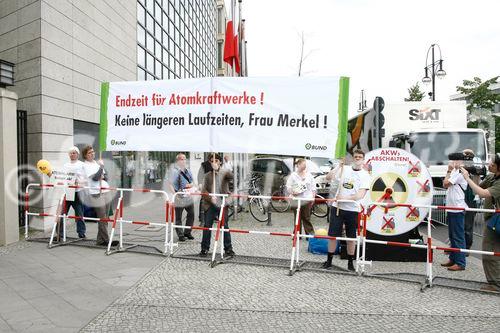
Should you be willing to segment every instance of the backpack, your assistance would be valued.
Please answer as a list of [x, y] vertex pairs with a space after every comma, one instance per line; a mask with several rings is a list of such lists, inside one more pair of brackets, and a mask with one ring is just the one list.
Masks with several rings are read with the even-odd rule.
[[470, 208], [475, 208], [476, 204], [475, 199], [475, 194], [470, 186], [468, 184], [465, 190], [459, 184], [459, 186], [462, 190], [464, 192], [465, 202], [468, 206]]

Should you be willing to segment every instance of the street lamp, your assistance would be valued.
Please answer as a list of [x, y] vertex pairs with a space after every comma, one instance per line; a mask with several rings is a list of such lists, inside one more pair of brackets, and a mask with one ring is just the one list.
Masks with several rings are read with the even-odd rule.
[[[435, 101], [435, 80], [436, 76], [439, 78], [443, 78], [446, 74], [442, 66], [443, 62], [441, 54], [441, 50], [438, 44], [432, 44], [428, 50], [426, 58], [426, 64], [424, 70], [425, 75], [421, 81], [425, 84], [432, 83], [432, 92], [429, 93], [432, 101]], [[435, 54], [434, 50], [436, 46], [439, 50], [439, 60], [435, 61]], [[429, 51], [431, 51], [431, 60], [432, 62], [428, 65]], [[432, 75], [429, 77], [429, 69]]]

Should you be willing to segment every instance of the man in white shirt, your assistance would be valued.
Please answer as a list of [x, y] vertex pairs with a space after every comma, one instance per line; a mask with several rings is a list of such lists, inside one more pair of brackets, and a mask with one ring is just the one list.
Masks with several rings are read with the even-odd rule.
[[[330, 171], [326, 177], [326, 180], [330, 181], [334, 180], [339, 181], [339, 185], [335, 200], [347, 200], [356, 201], [358, 204], [354, 202], [333, 202], [332, 207], [330, 211], [328, 235], [332, 237], [342, 237], [342, 226], [345, 225], [346, 235], [349, 238], [356, 238], [358, 215], [360, 212], [360, 201], [365, 197], [370, 185], [370, 176], [367, 171], [363, 168], [365, 153], [361, 150], [354, 150], [353, 155], [354, 161], [352, 166], [344, 166], [342, 161], [338, 167]], [[329, 242], [327, 259], [321, 267], [329, 269], [332, 265], [332, 260], [337, 244], [336, 239]], [[353, 264], [355, 248], [355, 241], [347, 241], [348, 266], [348, 270], [355, 271], [354, 264]]]
[[[316, 194], [316, 186], [315, 181], [311, 173], [307, 171], [306, 159], [300, 158], [295, 161], [296, 171], [289, 176], [287, 180], [286, 186], [288, 193], [297, 198], [314, 199]], [[314, 235], [314, 228], [310, 220], [311, 212], [313, 201], [311, 200], [301, 202], [300, 215], [301, 225], [303, 225], [305, 233], [309, 235]], [[294, 209], [294, 219], [296, 212]]]
[[[443, 182], [443, 186], [447, 189], [446, 196], [446, 206], [454, 207], [469, 208], [465, 202], [465, 191], [468, 184], [459, 169], [462, 164], [462, 161], [450, 161], [446, 176]], [[465, 249], [465, 231], [464, 227], [465, 221], [465, 215], [464, 211], [454, 210], [446, 210], [446, 215], [450, 244], [451, 248], [460, 248]], [[451, 271], [460, 271], [465, 269], [466, 265], [466, 261], [465, 254], [461, 252], [450, 252], [448, 262], [441, 264], [443, 267], [447, 267]]]
[[[70, 148], [68, 153], [70, 161], [65, 164], [63, 168], [65, 173], [69, 176], [67, 185], [80, 186], [85, 181], [85, 171], [83, 166], [83, 162], [79, 160], [80, 150], [75, 146]], [[75, 189], [69, 188], [67, 189], [66, 214], [72, 206], [77, 217], [76, 222], [77, 233], [79, 238], [86, 238], [86, 226], [82, 218], [84, 214], [83, 211], [83, 206], [80, 197], [81, 188]]]
[[[52, 171], [48, 174], [55, 183], [63, 183], [67, 186], [78, 186], [85, 182], [85, 173], [83, 163], [78, 159], [80, 152], [78, 147], [74, 146], [69, 149], [68, 154], [70, 161], [64, 164], [62, 171]], [[77, 233], [79, 238], [86, 238], [86, 227], [83, 219], [82, 218], [84, 214], [83, 209], [82, 201], [80, 197], [80, 193], [81, 189], [77, 188], [64, 187], [64, 192], [66, 195], [66, 205], [61, 214], [68, 214], [70, 208], [73, 207], [76, 217], [77, 215], [76, 221]], [[62, 222], [62, 217], [59, 221], [59, 235], [61, 239], [63, 235]]]

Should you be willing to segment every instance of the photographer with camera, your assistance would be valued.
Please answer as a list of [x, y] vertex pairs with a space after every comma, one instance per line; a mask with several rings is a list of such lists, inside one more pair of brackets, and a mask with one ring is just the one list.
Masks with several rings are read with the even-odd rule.
[[[459, 169], [459, 168], [463, 166], [464, 155], [460, 153], [459, 159], [449, 155], [450, 161], [448, 165], [448, 169], [443, 184], [446, 189], [446, 205], [452, 207], [468, 208], [465, 202], [465, 190], [467, 186], [467, 182]], [[465, 215], [464, 211], [460, 211], [447, 209], [446, 214], [450, 244], [452, 248], [460, 248], [465, 249], [465, 234], [464, 227]], [[444, 267], [447, 267], [449, 271], [461, 271], [465, 269], [466, 265], [466, 258], [464, 253], [460, 252], [451, 252], [449, 255], [449, 261], [440, 265]]]
[[[485, 199], [484, 209], [500, 209], [500, 153], [496, 153], [494, 157], [488, 166], [489, 173], [479, 185], [475, 183], [470, 177], [469, 172], [461, 166], [460, 170], [468, 184], [478, 196]], [[488, 284], [482, 288], [483, 290], [494, 291], [500, 291], [500, 257], [496, 256], [482, 255], [482, 261], [483, 267]], [[500, 238], [494, 230], [489, 229], [486, 222], [485, 224], [482, 249], [484, 251], [500, 252]], [[484, 213], [485, 222], [495, 215], [492, 213]]]

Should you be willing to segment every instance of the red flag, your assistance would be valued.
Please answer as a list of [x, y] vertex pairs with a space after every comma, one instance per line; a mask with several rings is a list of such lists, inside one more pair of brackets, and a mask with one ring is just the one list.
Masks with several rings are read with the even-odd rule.
[[233, 61], [234, 63], [235, 72], [240, 73], [239, 55], [238, 48], [239, 50], [238, 43], [238, 36], [234, 34], [233, 23], [232, 21], [228, 21], [226, 31], [225, 40], [224, 53], [223, 60], [230, 65], [233, 66]]

